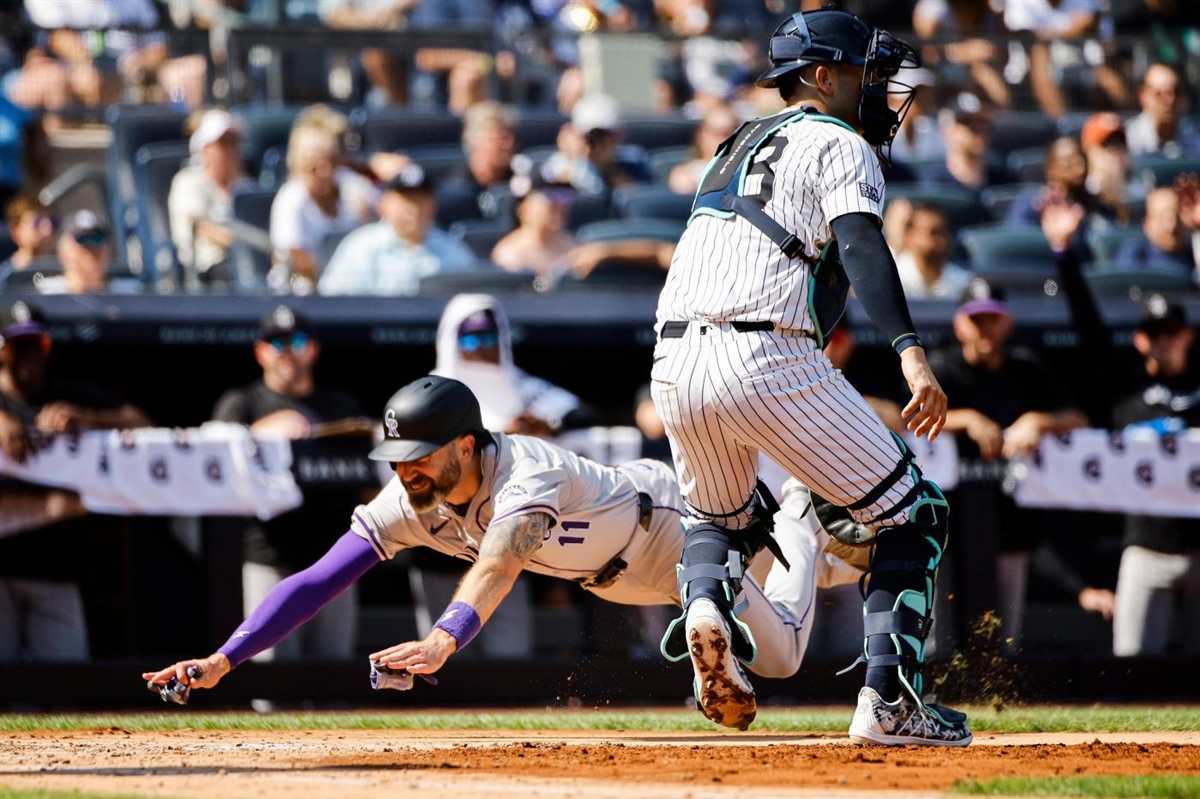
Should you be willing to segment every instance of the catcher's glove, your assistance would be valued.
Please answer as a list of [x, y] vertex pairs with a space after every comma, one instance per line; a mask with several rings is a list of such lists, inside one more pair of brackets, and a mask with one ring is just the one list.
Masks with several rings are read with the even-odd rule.
[[870, 547], [873, 543], [877, 534], [853, 519], [847, 509], [832, 503], [815, 492], [810, 490], [813, 511], [819, 523], [834, 540], [850, 547]]

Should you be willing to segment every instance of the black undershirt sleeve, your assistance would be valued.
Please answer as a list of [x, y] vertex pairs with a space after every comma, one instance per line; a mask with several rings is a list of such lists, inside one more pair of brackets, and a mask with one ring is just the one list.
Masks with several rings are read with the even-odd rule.
[[867, 213], [852, 213], [835, 218], [831, 224], [836, 237], [842, 264], [859, 301], [874, 323], [898, 352], [910, 346], [921, 344], [912, 321], [894, 259], [881, 232], [877, 218]]

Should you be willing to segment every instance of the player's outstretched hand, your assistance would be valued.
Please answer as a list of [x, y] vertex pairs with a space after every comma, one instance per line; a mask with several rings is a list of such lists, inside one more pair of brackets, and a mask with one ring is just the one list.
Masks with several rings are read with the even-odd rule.
[[[229, 659], [223, 654], [217, 653], [205, 658], [180, 661], [155, 672], [142, 673], [142, 678], [148, 682], [164, 686], [173, 678], [192, 688], [214, 688], [230, 670]], [[193, 666], [199, 669], [200, 675], [189, 678], [188, 669]]]
[[370, 660], [395, 670], [403, 669], [413, 674], [430, 674], [439, 670], [457, 647], [455, 639], [443, 630], [435, 628], [426, 638], [420, 641], [410, 641], [370, 654]]
[[907, 428], [918, 438], [925, 436], [931, 442], [937, 437], [945, 423], [947, 408], [947, 398], [928, 362], [923, 347], [909, 347], [901, 353], [902, 370], [913, 396], [902, 410], [902, 415], [907, 421]]

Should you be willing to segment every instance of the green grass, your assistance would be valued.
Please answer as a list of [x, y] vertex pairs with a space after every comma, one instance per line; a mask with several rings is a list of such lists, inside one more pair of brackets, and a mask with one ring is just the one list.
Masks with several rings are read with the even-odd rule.
[[1191, 799], [1200, 795], [1200, 777], [1180, 775], [1111, 777], [1070, 777], [1035, 779], [1008, 778], [978, 782], [974, 781], [956, 784], [951, 790], [955, 793], [986, 796], [1057, 797], [1089, 797], [1095, 799]]
[[[538, 731], [586, 731], [681, 732], [718, 730], [693, 709], [586, 710], [549, 708], [541, 710], [467, 712], [459, 711], [417, 710], [312, 713], [308, 712], [266, 714], [206, 712], [183, 709], [141, 714], [67, 715], [53, 714], [0, 714], [0, 732], [116, 727], [131, 731], [251, 729], [274, 730], [325, 729], [390, 729], [401, 730], [498, 729]], [[1200, 706], [1150, 707], [1094, 706], [1090, 707], [1034, 707], [997, 710], [989, 708], [968, 708], [972, 729], [978, 732], [1039, 733], [1077, 732], [1090, 733], [1131, 731], [1154, 732], [1200, 730]], [[766, 733], [805, 732], [845, 732], [852, 712], [850, 708], [793, 709], [762, 707], [750, 732]]]

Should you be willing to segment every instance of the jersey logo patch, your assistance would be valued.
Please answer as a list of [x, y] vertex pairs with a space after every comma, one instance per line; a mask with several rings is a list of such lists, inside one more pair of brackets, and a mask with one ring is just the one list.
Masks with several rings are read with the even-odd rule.
[[860, 182], [858, 184], [860, 195], [874, 202], [878, 203], [880, 200], [880, 193], [878, 189], [869, 183]]
[[518, 505], [522, 503], [530, 497], [530, 493], [524, 486], [517, 484], [511, 484], [502, 489], [497, 495], [494, 504], [497, 514], [504, 508]]

